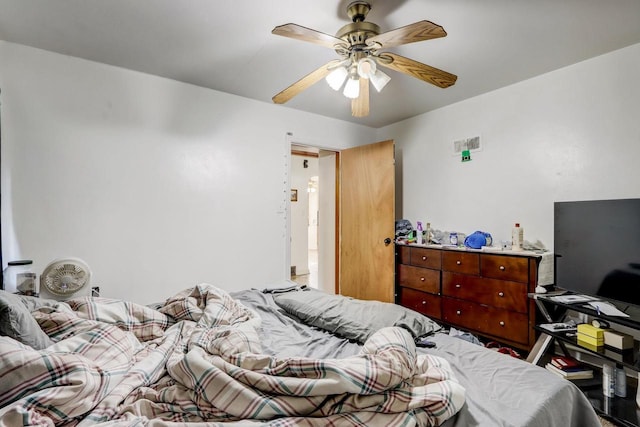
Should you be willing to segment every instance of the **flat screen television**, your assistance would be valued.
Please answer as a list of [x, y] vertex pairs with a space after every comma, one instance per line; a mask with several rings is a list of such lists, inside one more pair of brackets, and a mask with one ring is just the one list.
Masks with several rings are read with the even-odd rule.
[[585, 294], [602, 296], [629, 303], [640, 305], [640, 199], [618, 199], [614, 200], [570, 201], [554, 203], [554, 233], [555, 283], [557, 287]]

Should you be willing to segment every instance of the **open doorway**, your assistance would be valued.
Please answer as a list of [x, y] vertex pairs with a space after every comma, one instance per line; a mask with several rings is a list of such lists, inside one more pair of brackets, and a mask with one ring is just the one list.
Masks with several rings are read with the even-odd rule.
[[290, 223], [290, 255], [291, 279], [295, 282], [332, 293], [336, 293], [336, 174], [336, 163], [337, 153], [319, 148], [292, 144], [290, 176], [291, 198]]
[[[292, 266], [296, 267], [295, 276], [301, 275], [294, 257], [301, 256], [307, 259], [299, 264], [309, 269], [308, 228], [294, 235], [292, 231], [294, 202], [288, 198], [299, 200], [308, 184], [310, 175], [305, 180], [296, 180], [295, 172], [301, 163], [304, 170], [304, 153], [313, 153], [312, 158], [318, 157], [318, 264], [318, 289], [329, 293], [388, 302], [394, 302], [394, 273], [395, 269], [393, 240], [395, 217], [395, 157], [394, 142], [390, 140], [344, 149], [339, 152], [310, 147], [293, 142], [293, 135], [289, 133], [286, 139], [287, 148], [285, 176], [285, 251], [285, 277], [290, 277]], [[301, 250], [293, 247], [299, 238], [306, 240]], [[297, 215], [298, 219], [303, 218], [307, 228], [309, 224], [308, 210], [304, 215]]]
[[[306, 202], [299, 196], [299, 201], [307, 205], [305, 206], [292, 205], [292, 249], [294, 249], [292, 253], [292, 274], [291, 279], [301, 285], [306, 285], [317, 289], [319, 276], [318, 265], [318, 232], [319, 210], [319, 197], [318, 174], [310, 177], [305, 189], [307, 198]], [[307, 232], [306, 250], [307, 260], [303, 260], [305, 251], [304, 239], [300, 238], [305, 231]], [[317, 159], [310, 159], [309, 163], [314, 165], [309, 168], [317, 171]], [[302, 268], [298, 268], [297, 264], [293, 264], [295, 254], [295, 261], [299, 261]], [[296, 214], [295, 210], [300, 216], [300, 221], [293, 219]], [[306, 230], [303, 223], [307, 219]], [[306, 216], [303, 212], [306, 207]]]

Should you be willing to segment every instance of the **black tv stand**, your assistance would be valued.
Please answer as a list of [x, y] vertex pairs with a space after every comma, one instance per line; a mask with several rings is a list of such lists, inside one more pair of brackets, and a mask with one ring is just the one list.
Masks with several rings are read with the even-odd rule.
[[[627, 397], [605, 397], [602, 392], [600, 371], [598, 371], [595, 379], [587, 381], [575, 381], [576, 385], [585, 393], [595, 410], [602, 416], [622, 426], [640, 427], [640, 408], [636, 405], [637, 382], [637, 373], [640, 369], [640, 361], [639, 354], [640, 344], [637, 339], [640, 334], [640, 306], [598, 296], [598, 300], [610, 303], [630, 317], [610, 316], [599, 312], [585, 303], [568, 303], [559, 301], [554, 298], [558, 293], [552, 292], [548, 294], [529, 294], [530, 298], [534, 299], [538, 308], [545, 319], [545, 323], [553, 323], [562, 322], [568, 312], [581, 313], [586, 314], [589, 319], [597, 319], [604, 320], [609, 323], [611, 329], [618, 329], [620, 325], [635, 332], [634, 349], [618, 350], [606, 346], [591, 349], [578, 345], [575, 334], [562, 331], [555, 332], [536, 325], [535, 329], [539, 334], [538, 338], [527, 359], [530, 363], [539, 364], [541, 360], [552, 344], [557, 343], [563, 352], [568, 355], [573, 351], [583, 353], [622, 368], [636, 372], [635, 378], [627, 378]], [[564, 295], [580, 295], [567, 291]]]

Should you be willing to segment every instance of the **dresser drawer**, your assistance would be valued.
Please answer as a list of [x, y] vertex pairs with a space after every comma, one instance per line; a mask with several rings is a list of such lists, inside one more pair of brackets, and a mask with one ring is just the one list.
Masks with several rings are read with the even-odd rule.
[[438, 296], [408, 288], [400, 287], [399, 290], [399, 301], [401, 305], [408, 308], [423, 314], [434, 319], [441, 319], [441, 298]]
[[482, 276], [520, 282], [524, 283], [528, 283], [529, 275], [529, 260], [527, 257], [513, 256], [489, 255], [483, 255], [481, 265], [481, 272]]
[[396, 262], [399, 264], [410, 264], [410, 252], [411, 248], [407, 246], [404, 246], [396, 245]]
[[479, 254], [460, 251], [443, 251], [442, 258], [442, 269], [447, 271], [465, 274], [476, 275], [480, 274], [480, 259]]
[[440, 294], [440, 270], [435, 270], [405, 265], [399, 265], [397, 279], [400, 286], [408, 287], [430, 293], [435, 294]]
[[463, 299], [495, 307], [524, 313], [528, 313], [528, 307], [527, 288], [525, 284], [517, 282], [483, 278], [476, 276], [469, 276], [457, 274], [449, 272], [442, 272], [442, 295], [460, 299]]
[[441, 267], [441, 251], [435, 249], [431, 249], [411, 247], [411, 251], [410, 260], [410, 264], [414, 266], [429, 268], [439, 270]]
[[445, 322], [482, 333], [528, 345], [528, 334], [529, 332], [527, 315], [466, 301], [446, 297], [442, 297], [442, 318]]

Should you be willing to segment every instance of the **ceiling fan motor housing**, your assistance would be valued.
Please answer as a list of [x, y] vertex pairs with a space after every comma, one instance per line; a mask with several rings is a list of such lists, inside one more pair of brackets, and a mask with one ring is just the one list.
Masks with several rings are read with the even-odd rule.
[[347, 41], [352, 49], [357, 50], [363, 50], [367, 48], [366, 39], [377, 35], [380, 33], [380, 29], [377, 24], [370, 22], [355, 22], [343, 26], [336, 34], [337, 38]]
[[367, 2], [363, 1], [352, 1], [347, 7], [347, 13], [350, 19], [354, 22], [364, 21], [368, 13], [371, 9], [371, 5]]
[[[370, 22], [365, 22], [366, 17], [371, 8], [370, 4], [364, 1], [354, 1], [347, 6], [347, 15], [352, 19], [352, 23], [346, 25], [339, 29], [335, 37], [344, 40], [349, 43], [349, 54], [353, 51], [360, 51], [369, 50], [366, 44], [367, 38], [380, 34], [380, 28], [377, 24]], [[337, 54], [345, 54], [344, 50], [337, 49]]]

